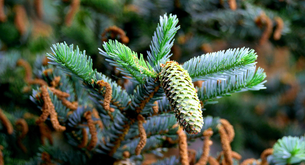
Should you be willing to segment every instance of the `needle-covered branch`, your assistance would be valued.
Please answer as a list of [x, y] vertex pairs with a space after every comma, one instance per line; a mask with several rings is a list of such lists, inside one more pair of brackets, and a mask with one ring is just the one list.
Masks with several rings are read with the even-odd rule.
[[175, 15], [171, 15], [171, 13], [168, 17], [165, 13], [164, 17], [160, 16], [160, 21], [152, 39], [150, 47], [150, 51], [146, 52], [148, 53], [148, 61], [151, 66], [156, 69], [157, 73], [161, 69], [159, 65], [163, 63], [163, 64], [168, 60], [171, 55], [170, 52], [172, 47], [174, 43], [174, 37], [178, 30], [179, 30], [180, 26], [177, 26], [178, 22], [177, 16]]
[[219, 77], [218, 79], [208, 79], [203, 82], [201, 87], [198, 91], [198, 96], [200, 100], [207, 104], [215, 103], [214, 99], [220, 98], [227, 95], [231, 95], [232, 93], [248, 91], [249, 90], [256, 90], [265, 89], [264, 84], [267, 81], [263, 79], [267, 78], [266, 77], [266, 75], [261, 68], [256, 69], [254, 66], [250, 67], [235, 69], [235, 71], [229, 74], [223, 75], [223, 77]]
[[110, 64], [119, 68], [122, 73], [126, 75], [131, 77], [140, 83], [144, 83], [144, 80], [146, 76], [153, 77], [157, 77], [157, 73], [154, 71], [149, 63], [145, 61], [142, 54], [140, 54], [140, 58], [139, 59], [137, 53], [131, 50], [131, 49], [117, 41], [113, 41], [111, 40], [108, 42], [104, 42], [103, 46], [104, 50], [100, 49], [100, 54], [103, 55]]
[[206, 54], [201, 56], [195, 57], [189, 60], [183, 64], [183, 68], [187, 70], [189, 74], [193, 81], [193, 82], [196, 81], [204, 79], [216, 79], [214, 78], [222, 77], [222, 75], [229, 74], [235, 70], [236, 69], [245, 66], [249, 66], [249, 67], [254, 65], [257, 58], [257, 56], [253, 49], [244, 48], [238, 49], [240, 48], [236, 49], [229, 49], [225, 51], [220, 51]]

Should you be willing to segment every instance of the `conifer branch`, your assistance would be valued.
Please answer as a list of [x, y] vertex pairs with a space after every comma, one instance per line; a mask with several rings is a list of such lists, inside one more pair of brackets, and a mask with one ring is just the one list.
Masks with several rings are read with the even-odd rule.
[[247, 66], [248, 67], [253, 66], [255, 61], [257, 58], [257, 56], [253, 49], [244, 48], [238, 49], [240, 48], [236, 49], [229, 49], [225, 51], [221, 51], [210, 53], [197, 57], [195, 57], [189, 60], [183, 64], [183, 68], [188, 71], [189, 74], [193, 81], [194, 82], [200, 80], [212, 78], [214, 79], [230, 73], [234, 72], [234, 70], [239, 68], [243, 66]]
[[109, 40], [108, 42], [104, 42], [103, 47], [105, 51], [101, 49], [99, 49], [101, 55], [105, 56], [107, 61], [112, 65], [118, 67], [120, 71], [127, 76], [129, 76], [133, 78], [140, 83], [144, 83], [143, 79], [147, 76], [155, 78], [157, 76], [156, 72], [152, 69], [151, 65], [145, 61], [142, 54], [140, 54], [140, 60], [138, 57], [137, 53], [132, 51], [131, 50], [131, 49], [126, 46], [115, 40], [116, 41]]
[[[273, 147], [272, 158], [273, 156], [273, 163], [278, 164], [298, 164], [305, 161], [305, 141], [304, 136], [300, 138], [298, 137], [297, 137], [286, 136], [281, 139], [279, 139]], [[262, 158], [266, 158], [268, 156], [262, 156]], [[267, 153], [265, 151], [265, 155], [269, 155]], [[271, 153], [271, 151], [268, 152]]]
[[154, 165], [169, 165], [178, 164], [179, 162], [179, 160], [175, 157], [177, 156], [171, 156], [171, 157], [163, 159], [164, 160], [159, 160], [155, 163], [151, 164]]
[[168, 60], [171, 55], [170, 52], [172, 47], [174, 43], [174, 37], [180, 27], [181, 26], [177, 26], [178, 22], [177, 16], [175, 15], [171, 15], [171, 13], [168, 17], [165, 13], [164, 17], [160, 16], [160, 21], [152, 39], [150, 47], [150, 51], [147, 52], [148, 56], [148, 62], [158, 73], [161, 69], [159, 65], [163, 63], [163, 64]]
[[163, 93], [160, 92], [160, 84], [158, 83], [158, 79], [148, 78], [145, 83], [146, 84], [139, 84], [135, 90], [134, 94], [132, 97], [130, 106], [131, 108], [131, 110], [133, 110], [137, 113], [145, 114], [146, 113], [150, 113], [152, 107], [154, 102], [162, 96], [163, 96]]
[[[116, 139], [115, 139], [114, 143], [111, 143], [114, 145], [111, 149], [109, 153], [110, 156], [113, 156], [114, 154], [120, 146], [122, 141], [124, 140], [125, 136], [128, 132], [130, 128], [130, 127], [135, 121], [135, 119], [133, 119], [127, 122], [126, 123], [123, 127], [122, 131], [120, 132], [122, 132], [118, 138]], [[132, 150], [135, 151], [135, 150], [136, 149]]]
[[251, 90], [256, 90], [265, 89], [264, 85], [263, 84], [267, 81], [263, 79], [266, 79], [266, 75], [260, 67], [257, 71], [254, 66], [252, 67], [243, 67], [238, 69], [234, 69], [236, 70], [230, 74], [223, 75], [223, 77], [219, 77], [219, 79], [208, 79], [202, 83], [202, 87], [198, 90], [198, 95], [199, 99], [207, 104], [215, 103], [214, 99], [223, 97], [224, 96], [229, 95], [233, 93], [246, 91]]
[[60, 67], [65, 71], [69, 72], [67, 73], [72, 73], [78, 77], [79, 77], [88, 83], [92, 81], [92, 80], [96, 81], [95, 73], [96, 75], [96, 71], [92, 69], [93, 64], [92, 61], [91, 57], [86, 55], [84, 50], [82, 53], [77, 46], [75, 51], [74, 49], [73, 51], [73, 45], [68, 46], [66, 43], [56, 43], [58, 44], [53, 44], [53, 46], [51, 49], [53, 53], [53, 54], [48, 53], [47, 56], [50, 61], [49, 63]]
[[[54, 44], [52, 49], [53, 55], [48, 53], [48, 58], [51, 59], [49, 63], [60, 67], [69, 74], [72, 74], [82, 79], [85, 83], [87, 88], [89, 88], [89, 94], [93, 96], [98, 100], [104, 97], [106, 90], [98, 90], [101, 88], [96, 84], [98, 80], [102, 80], [105, 82], [110, 84], [112, 91], [111, 103], [115, 104], [117, 108], [121, 111], [126, 108], [130, 98], [126, 92], [119, 86], [114, 82], [104, 75], [92, 69], [93, 64], [91, 58], [85, 54], [85, 51], [81, 52], [78, 47], [74, 50], [72, 45], [69, 46], [65, 43], [58, 43]], [[120, 100], [119, 104], [116, 103]]]
[[[149, 151], [155, 148], [162, 146], [164, 141], [161, 135], [155, 135], [146, 139], [146, 144], [142, 150], [142, 153], [145, 153], [145, 151]], [[119, 158], [122, 155], [117, 155], [117, 154], [118, 153], [122, 153], [124, 150], [128, 150], [129, 151], [131, 155], [133, 155], [135, 154], [135, 150], [140, 140], [140, 138], [137, 138], [132, 140], [126, 141], [125, 140], [123, 144], [118, 150], [118, 152], [116, 154]], [[120, 151], [122, 152], [119, 152]]]
[[[174, 114], [162, 114], [160, 115], [151, 117], [146, 119], [146, 123], [143, 124], [143, 126], [146, 132], [147, 136], [148, 137], [159, 134], [160, 135], [164, 134], [167, 135], [174, 135], [177, 130], [177, 122], [175, 117]], [[135, 128], [131, 128], [127, 135], [125, 136], [125, 140], [136, 138], [140, 137], [139, 136], [139, 133], [136, 127]]]

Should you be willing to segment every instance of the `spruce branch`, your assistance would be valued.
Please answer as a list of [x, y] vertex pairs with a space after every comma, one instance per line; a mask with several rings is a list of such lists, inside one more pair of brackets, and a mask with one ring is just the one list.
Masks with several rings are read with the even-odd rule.
[[[143, 124], [143, 126], [146, 132], [147, 136], [148, 137], [159, 134], [159, 135], [164, 134], [168, 135], [172, 135], [176, 134], [177, 128], [177, 122], [174, 114], [162, 114], [160, 115], [151, 117], [146, 119], [146, 123]], [[126, 136], [125, 135], [125, 140], [136, 138], [139, 136], [139, 132], [137, 128], [132, 126], [130, 130]]]
[[[142, 153], [146, 152], [159, 147], [163, 145], [164, 140], [161, 135], [155, 135], [148, 138], [147, 137], [146, 144], [142, 150]], [[121, 147], [118, 150], [114, 156], [117, 157], [121, 157], [122, 155], [123, 154], [118, 154], [126, 150], [130, 152], [131, 156], [132, 155], [136, 154], [135, 151], [137, 147], [140, 140], [140, 138], [137, 138], [129, 141], [125, 141]]]
[[131, 97], [130, 109], [133, 111], [136, 111], [134, 112], [144, 114], [148, 114], [151, 112], [151, 108], [154, 106], [154, 102], [158, 100], [164, 96], [164, 94], [162, 88], [160, 88], [160, 85], [157, 78], [155, 79], [150, 77], [146, 79], [144, 84], [139, 84], [136, 88], [133, 95]]
[[[75, 51], [73, 48], [73, 45], [68, 46], [66, 43], [58, 43], [54, 44], [52, 50], [53, 54], [48, 54], [49, 63], [60, 67], [69, 74], [75, 75], [77, 77], [81, 78], [85, 83], [87, 88], [89, 88], [89, 93], [99, 100], [104, 97], [106, 90], [99, 90], [100, 86], [96, 84], [98, 80], [102, 80], [106, 83], [110, 84], [112, 91], [111, 103], [116, 105], [117, 109], [122, 110], [126, 107], [129, 101], [129, 97], [127, 93], [119, 86], [114, 82], [104, 75], [92, 69], [93, 64], [91, 57], [86, 55], [84, 50], [82, 53], [77, 46]], [[117, 100], [121, 100], [119, 105], [117, 104]]]
[[131, 51], [131, 49], [117, 41], [115, 41], [109, 40], [109, 42], [104, 42], [103, 47], [105, 51], [101, 50], [103, 49], [98, 49], [100, 50], [100, 54], [106, 57], [106, 61], [110, 62], [110, 64], [119, 68], [126, 76], [130, 76], [137, 80], [140, 83], [144, 83], [143, 79], [147, 76], [152, 77], [157, 77], [157, 75], [150, 65], [150, 64], [145, 61], [142, 54], [140, 54], [140, 58], [138, 58], [138, 56], [136, 52]]
[[276, 144], [273, 147], [273, 163], [278, 164], [297, 164], [303, 162], [301, 161], [305, 161], [305, 141], [301, 139], [302, 138], [287, 136], [289, 137], [283, 137], [282, 139], [278, 140]]
[[77, 46], [75, 51], [73, 48], [73, 44], [69, 46], [65, 43], [56, 43], [58, 44], [53, 44], [53, 48], [51, 48], [53, 54], [48, 53], [47, 56], [50, 61], [49, 63], [60, 67], [69, 73], [72, 73], [86, 82], [91, 82], [91, 79], [96, 80], [95, 74], [97, 71], [92, 69], [93, 64], [92, 61], [91, 57], [86, 55], [84, 50], [82, 53]]
[[159, 160], [155, 163], [151, 164], [154, 165], [168, 165], [179, 164], [179, 160], [180, 159], [176, 158], [176, 156], [171, 156], [171, 157], [160, 160]]
[[159, 65], [163, 63], [163, 64], [168, 60], [171, 55], [170, 52], [172, 47], [174, 43], [174, 37], [180, 27], [181, 26], [177, 26], [178, 22], [177, 16], [170, 14], [168, 17], [165, 13], [164, 17], [160, 16], [160, 21], [152, 39], [150, 47], [150, 51], [147, 52], [148, 56], [148, 62], [158, 73], [161, 69]]
[[189, 60], [183, 64], [183, 68], [187, 70], [189, 74], [193, 81], [193, 82], [204, 79], [215, 77], [219, 77], [219, 76], [233, 72], [236, 69], [243, 66], [253, 66], [255, 61], [257, 58], [257, 56], [253, 49], [243, 48], [237, 49], [229, 49], [225, 51], [221, 51], [210, 53], [197, 57], [195, 57]]
[[222, 75], [224, 76], [217, 79], [208, 79], [202, 83], [202, 87], [198, 90], [198, 96], [201, 101], [202, 101], [206, 104], [210, 104], [215, 103], [214, 99], [223, 97], [224, 96], [229, 95], [233, 93], [246, 91], [251, 90], [256, 90], [265, 89], [264, 85], [263, 84], [267, 81], [263, 79], [266, 79], [266, 75], [263, 71], [263, 69], [259, 68], [258, 67], [257, 71], [255, 66], [249, 67], [245, 66], [238, 69], [235, 69], [235, 71], [229, 74]]

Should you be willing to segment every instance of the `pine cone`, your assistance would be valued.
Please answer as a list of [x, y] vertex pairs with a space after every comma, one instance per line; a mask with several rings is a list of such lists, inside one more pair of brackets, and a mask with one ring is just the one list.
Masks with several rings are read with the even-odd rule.
[[176, 114], [176, 117], [180, 125], [184, 128], [187, 133], [192, 134], [196, 134], [200, 132], [204, 122], [203, 121], [201, 106], [198, 97], [191, 79], [187, 71], [182, 68], [178, 63], [173, 61], [169, 61], [164, 65], [160, 75], [161, 86], [162, 86], [169, 101], [171, 106]]

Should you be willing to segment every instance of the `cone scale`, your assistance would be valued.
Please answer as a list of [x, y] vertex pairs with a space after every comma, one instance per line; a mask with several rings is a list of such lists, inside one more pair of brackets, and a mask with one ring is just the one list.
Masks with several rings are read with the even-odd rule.
[[196, 91], [192, 82], [192, 80], [187, 71], [182, 68], [178, 63], [173, 61], [169, 61], [162, 65], [162, 69], [159, 78], [162, 87], [170, 103], [171, 108], [173, 109], [178, 122], [184, 129], [187, 133], [192, 134], [196, 134], [200, 132], [204, 122], [203, 121], [201, 106]]

